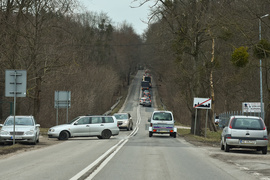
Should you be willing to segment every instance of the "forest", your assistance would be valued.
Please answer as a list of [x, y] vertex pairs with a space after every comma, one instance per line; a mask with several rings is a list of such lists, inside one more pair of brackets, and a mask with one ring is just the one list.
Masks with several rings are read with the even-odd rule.
[[[16, 101], [16, 115], [33, 115], [42, 127], [50, 127], [55, 125], [56, 113], [54, 106], [54, 95], [55, 91], [71, 91], [71, 107], [68, 112], [70, 120], [80, 115], [93, 114], [103, 114], [115, 103], [117, 99], [123, 95], [129, 85], [130, 75], [136, 73], [137, 65], [140, 60], [138, 45], [142, 44], [142, 39], [135, 32], [132, 26], [125, 22], [116, 27], [111, 24], [112, 20], [103, 13], [90, 12], [78, 13], [79, 6], [77, 1], [69, 0], [1, 0], [0, 3], [0, 57], [1, 65], [0, 69], [1, 121], [2, 123], [10, 113], [11, 105], [14, 99], [5, 97], [5, 70], [10, 69], [27, 70], [27, 97], [18, 97]], [[66, 122], [66, 113], [65, 109], [59, 109], [59, 124]]]
[[[190, 124], [194, 129], [195, 110], [193, 107], [193, 97], [212, 98], [212, 109], [209, 115], [210, 129], [215, 130], [213, 123], [215, 115], [230, 111], [242, 111], [242, 102], [260, 102], [260, 58], [262, 62], [262, 87], [265, 116], [265, 121], [268, 127], [270, 122], [269, 89], [269, 35], [269, 12], [270, 0], [264, 0], [258, 1], [248, 0], [155, 0], [156, 4], [153, 8], [150, 18], [152, 22], [144, 37], [146, 44], [152, 44], [145, 50], [143, 59], [147, 59], [150, 69], [154, 70], [159, 90], [159, 94], [168, 108], [174, 112], [180, 122], [184, 124]], [[203, 135], [201, 129], [204, 125], [206, 109], [198, 111], [198, 124], [195, 131], [197, 135]], [[143, 4], [149, 0], [145, 0]]]
[[[154, 2], [149, 14], [148, 29], [141, 35], [136, 34], [133, 27], [126, 22], [116, 26], [106, 14], [93, 12], [78, 13], [78, 1], [71, 0], [0, 0], [0, 57], [1, 65], [0, 70], [1, 122], [9, 115], [11, 98], [5, 97], [5, 69], [22, 69], [27, 70], [27, 98], [18, 98], [16, 108], [16, 114], [33, 114], [43, 127], [49, 127], [55, 124], [54, 91], [71, 91], [71, 106], [69, 110], [70, 118], [86, 114], [101, 114], [108, 110], [116, 101], [120, 97], [124, 95], [133, 76], [140, 67], [151, 69], [160, 100], [166, 105], [167, 109], [173, 111], [177, 123], [194, 126], [195, 112], [193, 105], [194, 97], [212, 98], [212, 108], [209, 114], [210, 129], [215, 130], [213, 122], [215, 115], [230, 111], [241, 111], [243, 102], [260, 102], [260, 79], [262, 80], [265, 123], [270, 127], [270, 115], [269, 58], [270, 46], [269, 42], [270, 8], [270, 0], [165, 0], [134, 0], [145, 6], [148, 1]], [[202, 135], [201, 128], [204, 124], [205, 115], [206, 111], [200, 110], [198, 114], [198, 124], [196, 130], [196, 135]], [[65, 122], [65, 112], [60, 112], [60, 118]], [[260, 66], [262, 70], [262, 79], [260, 75]]]

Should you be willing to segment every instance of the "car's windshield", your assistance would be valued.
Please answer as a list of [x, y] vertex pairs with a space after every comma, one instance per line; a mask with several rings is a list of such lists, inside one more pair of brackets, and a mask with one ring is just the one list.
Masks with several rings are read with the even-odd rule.
[[232, 128], [235, 129], [242, 129], [259, 130], [263, 130], [264, 128], [264, 126], [263, 122], [259, 119], [243, 118], [234, 118], [232, 121]]
[[114, 115], [116, 119], [128, 119], [128, 115], [126, 114], [116, 114]]
[[[34, 124], [33, 119], [29, 117], [15, 117], [15, 125], [31, 126], [35, 125]], [[9, 118], [5, 121], [4, 126], [9, 126], [14, 125], [14, 117], [11, 117]]]
[[153, 118], [153, 120], [158, 120], [167, 121], [171, 121], [172, 119], [171, 113], [161, 112], [156, 112], [158, 113], [154, 113]]
[[74, 121], [78, 120], [78, 119], [82, 117], [79, 117], [81, 116], [77, 117], [70, 121], [68, 124], [70, 124], [74, 123]]

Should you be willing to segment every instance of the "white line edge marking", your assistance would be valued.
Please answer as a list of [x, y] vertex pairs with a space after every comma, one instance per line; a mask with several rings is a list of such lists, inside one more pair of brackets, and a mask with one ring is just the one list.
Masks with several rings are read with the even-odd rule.
[[120, 144], [124, 141], [125, 141], [125, 139], [121, 139], [123, 140], [120, 140], [117, 144], [112, 147], [97, 159], [92, 163], [88, 166], [73, 177], [69, 180], [76, 180], [80, 178], [82, 176], [97, 164], [112, 151]]
[[129, 139], [126, 139], [111, 155], [103, 161], [97, 169], [91, 174], [90, 173], [90, 177], [89, 175], [85, 180], [90, 180], [96, 176], [99, 172], [99, 171], [103, 169], [103, 168], [116, 154], [123, 146], [128, 140]]
[[[138, 131], [139, 130], [138, 125], [139, 125], [141, 121], [140, 110], [140, 106], [137, 106], [137, 120], [135, 129], [132, 131], [128, 137], [128, 139], [124, 139], [120, 140], [117, 144], [112, 147], [97, 159], [92, 163], [74, 176], [69, 180], [76, 180], [80, 178], [91, 169], [95, 166], [101, 161], [109, 154], [110, 154], [100, 165], [97, 169], [86, 178], [86, 180], [90, 180], [106, 165], [114, 156], [123, 146], [127, 141], [128, 143], [129, 138], [135, 135]], [[113, 153], [111, 152], [114, 151]]]

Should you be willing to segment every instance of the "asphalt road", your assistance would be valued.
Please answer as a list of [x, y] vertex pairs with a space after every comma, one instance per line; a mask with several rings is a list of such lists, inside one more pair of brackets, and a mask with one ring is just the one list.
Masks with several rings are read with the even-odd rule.
[[[231, 164], [214, 157], [207, 148], [194, 146], [188, 143], [182, 138], [173, 138], [166, 135], [153, 135], [153, 137], [148, 137], [148, 124], [147, 120], [154, 108], [146, 107], [142, 107], [138, 104], [140, 93], [140, 83], [142, 75], [142, 71], [140, 71], [135, 78], [132, 83], [128, 97], [121, 111], [131, 113], [134, 123], [134, 131], [129, 131], [121, 130], [120, 134], [107, 140], [101, 140], [95, 137], [87, 138], [72, 138], [65, 142], [36, 150], [24, 152], [8, 157], [0, 159], [0, 179], [33, 180], [41, 179], [60, 180], [74, 179], [118, 180], [171, 179], [186, 179], [190, 180], [197, 179], [248, 179], [250, 180], [259, 178], [238, 168], [232, 162]], [[224, 157], [222, 152], [215, 148], [214, 150], [218, 151], [220, 156]], [[154, 84], [152, 90], [155, 91]]]

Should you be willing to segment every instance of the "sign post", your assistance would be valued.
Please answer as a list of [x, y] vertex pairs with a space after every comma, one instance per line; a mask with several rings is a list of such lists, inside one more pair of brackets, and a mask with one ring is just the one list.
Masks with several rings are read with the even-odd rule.
[[193, 107], [194, 108], [196, 109], [195, 119], [194, 130], [194, 134], [195, 136], [196, 129], [197, 113], [197, 109], [207, 109], [206, 115], [205, 130], [205, 136], [206, 138], [207, 129], [207, 125], [208, 113], [208, 109], [211, 109], [211, 98], [194, 98]]
[[12, 135], [13, 142], [13, 146], [15, 143], [15, 135], [16, 137], [15, 129], [15, 125], [16, 107], [16, 97], [26, 97], [26, 87], [27, 71], [25, 70], [6, 70], [5, 73], [5, 96], [8, 97], [13, 97], [14, 99], [14, 110], [13, 117], [14, 115], [13, 126], [13, 137]]
[[57, 110], [56, 115], [56, 125], [58, 125], [58, 109], [61, 108], [66, 108], [67, 110], [67, 116], [66, 123], [68, 123], [68, 108], [70, 108], [71, 104], [71, 91], [55, 91], [55, 101], [54, 105]]

